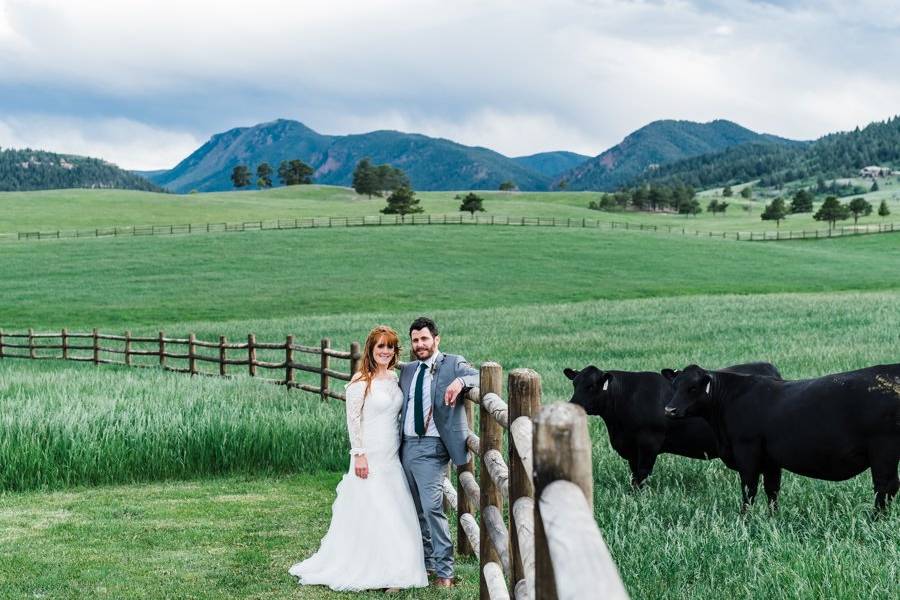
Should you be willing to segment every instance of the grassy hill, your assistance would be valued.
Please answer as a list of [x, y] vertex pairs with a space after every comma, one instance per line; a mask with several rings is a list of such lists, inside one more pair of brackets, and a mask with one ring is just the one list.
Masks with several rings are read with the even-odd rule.
[[[313, 185], [284, 187], [261, 191], [219, 192], [182, 195], [147, 193], [118, 190], [58, 190], [22, 193], [0, 193], [0, 233], [27, 231], [48, 231], [136, 225], [238, 222], [284, 218], [379, 215], [386, 202], [383, 198], [359, 196], [352, 189], [334, 186]], [[708, 231], [769, 231], [775, 228], [774, 223], [760, 220], [760, 213], [774, 192], [768, 192], [757, 201], [747, 202], [737, 197], [727, 200], [732, 204], [725, 214], [715, 215], [704, 213], [691, 218], [669, 213], [621, 212], [601, 212], [588, 209], [588, 202], [599, 200], [599, 194], [590, 192], [479, 192], [484, 199], [485, 216], [582, 218]], [[459, 214], [460, 200], [455, 197], [467, 192], [417, 192], [426, 214]], [[900, 220], [900, 184], [890, 179], [884, 182], [880, 191], [864, 195], [876, 208], [881, 199], [887, 199], [893, 214], [886, 221]], [[808, 213], [790, 216], [781, 226], [786, 229], [820, 229], [825, 227]], [[698, 194], [704, 208], [712, 198], [722, 199], [720, 187]], [[875, 214], [860, 219], [860, 223], [878, 223], [884, 220]]]

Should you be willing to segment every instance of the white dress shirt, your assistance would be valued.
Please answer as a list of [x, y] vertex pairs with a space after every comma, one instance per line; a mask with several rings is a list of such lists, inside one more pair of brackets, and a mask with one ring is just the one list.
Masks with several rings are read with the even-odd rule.
[[[433, 372], [434, 366], [438, 353], [436, 352], [423, 363], [427, 365], [424, 373], [422, 406], [423, 410], [423, 418], [427, 423], [425, 437], [439, 437], [439, 433], [435, 424], [432, 411], [433, 402], [431, 396], [432, 383], [434, 374]], [[419, 370], [424, 361], [417, 361], [416, 370], [413, 376], [407, 400], [407, 406], [406, 419], [404, 425], [404, 435], [411, 436], [418, 436], [415, 430], [414, 413], [414, 402], [416, 382], [419, 375]], [[429, 420], [429, 413], [432, 413], [432, 418]]]

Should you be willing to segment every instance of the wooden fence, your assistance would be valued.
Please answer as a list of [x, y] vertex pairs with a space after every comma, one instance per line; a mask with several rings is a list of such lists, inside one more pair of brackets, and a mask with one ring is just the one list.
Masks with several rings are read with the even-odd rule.
[[900, 224], [884, 223], [805, 231], [703, 231], [675, 225], [656, 225], [581, 218], [533, 217], [514, 217], [494, 215], [472, 215], [460, 213], [447, 215], [414, 214], [403, 217], [399, 215], [387, 215], [348, 217], [325, 217], [264, 220], [229, 223], [217, 223], [119, 226], [84, 229], [0, 233], [0, 241], [17, 241], [96, 237], [130, 237], [208, 233], [352, 227], [411, 225], [483, 225], [621, 229], [633, 231], [662, 232], [675, 235], [729, 239], [740, 241], [767, 241], [824, 238], [900, 231]]
[[[6, 333], [0, 330], [0, 359], [9, 358], [69, 360], [97, 364], [114, 364], [133, 367], [153, 367], [193, 375], [203, 375], [227, 377], [238, 372], [230, 367], [246, 368], [245, 373], [263, 381], [317, 394], [324, 400], [329, 397], [344, 400], [344, 393], [330, 389], [331, 378], [348, 382], [357, 369], [361, 356], [359, 343], [352, 343], [349, 351], [334, 350], [329, 339], [322, 339], [318, 347], [294, 344], [294, 336], [288, 334], [284, 342], [260, 342], [252, 332], [245, 342], [228, 342], [226, 336], [219, 336], [218, 341], [198, 340], [193, 332], [186, 338], [169, 338], [161, 330], [157, 336], [132, 336], [128, 330], [122, 335], [99, 333], [96, 328], [90, 333], [73, 333], [64, 328], [60, 332], [36, 333], [30, 328], [27, 333]], [[349, 373], [332, 369], [332, 358], [349, 362]], [[300, 373], [314, 374], [316, 383], [297, 381]], [[260, 370], [283, 373], [283, 379], [260, 376]], [[315, 355], [309, 362], [297, 362], [298, 355]], [[215, 370], [203, 370], [202, 363], [215, 365]]]
[[[466, 397], [466, 413], [471, 431], [474, 427], [474, 404], [479, 405], [479, 433], [471, 432], [467, 441], [470, 462], [457, 468], [457, 490], [448, 479], [444, 481], [445, 504], [456, 507], [458, 553], [479, 555], [481, 599], [537, 599], [541, 600], [599, 598], [615, 600], [628, 598], [617, 570], [594, 519], [591, 444], [584, 410], [570, 403], [558, 403], [541, 407], [541, 377], [529, 368], [511, 371], [508, 382], [509, 404], [502, 399], [502, 368], [494, 362], [481, 365], [479, 388], [470, 390]], [[480, 476], [475, 477], [476, 457]], [[507, 451], [504, 457], [504, 433]]]

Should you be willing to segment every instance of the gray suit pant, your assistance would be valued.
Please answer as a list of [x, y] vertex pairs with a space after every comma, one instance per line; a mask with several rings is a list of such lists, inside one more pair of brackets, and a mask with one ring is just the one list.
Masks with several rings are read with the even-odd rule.
[[453, 546], [450, 535], [448, 521], [443, 509], [443, 480], [446, 475], [450, 457], [443, 442], [437, 437], [404, 436], [401, 452], [401, 461], [416, 507], [422, 535], [426, 569], [435, 571], [438, 577], [453, 578]]

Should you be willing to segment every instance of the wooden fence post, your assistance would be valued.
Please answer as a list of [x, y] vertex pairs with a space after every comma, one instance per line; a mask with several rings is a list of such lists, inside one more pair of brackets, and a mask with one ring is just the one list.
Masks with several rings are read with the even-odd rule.
[[92, 331], [93, 358], [93, 362], [95, 365], [99, 364], [99, 348], [98, 331], [96, 327]]
[[329, 368], [329, 357], [325, 351], [330, 348], [331, 343], [329, 338], [323, 338], [321, 341], [321, 371], [320, 384], [321, 400], [326, 401], [328, 398], [328, 394], [329, 378], [325, 371]]
[[[521, 449], [516, 442], [517, 425], [516, 420], [522, 416], [529, 422], [519, 421], [530, 426], [530, 420], [540, 411], [541, 399], [541, 379], [538, 373], [530, 369], [516, 369], [511, 372], [508, 379], [509, 413], [509, 433], [508, 438], [510, 478], [509, 482], [510, 548], [512, 559], [512, 579], [509, 583], [511, 588], [515, 590], [520, 580], [534, 581], [534, 560], [524, 561], [520, 546], [515, 507], [520, 498], [534, 498], [534, 490], [531, 481], [532, 474], [526, 470], [525, 464], [530, 463], [533, 442]], [[523, 540], [522, 545], [533, 547], [533, 540]], [[533, 560], [533, 553], [529, 552], [529, 557]]]
[[350, 372], [351, 376], [358, 372], [360, 367], [362, 356], [359, 342], [351, 342], [350, 352], [351, 356], [350, 361]]
[[294, 375], [293, 362], [294, 358], [293, 351], [293, 343], [294, 339], [293, 335], [287, 335], [286, 339], [285, 362], [285, 387], [289, 390], [291, 385], [294, 383]]
[[191, 377], [197, 374], [196, 366], [195, 349], [195, 343], [196, 339], [195, 334], [191, 331], [188, 338], [188, 352], [189, 370]]
[[581, 407], [568, 403], [556, 403], [542, 408], [534, 422], [533, 450], [534, 454], [535, 522], [536, 598], [556, 600], [556, 581], [540, 511], [540, 498], [544, 488], [555, 481], [561, 479], [573, 482], [581, 489], [589, 506], [593, 511], [593, 481], [591, 455], [591, 442], [588, 432], [586, 414]]
[[[484, 566], [490, 562], [501, 564], [498, 552], [493, 546], [484, 518], [485, 510], [490, 506], [503, 510], [502, 495], [482, 461], [480, 468], [480, 509], [482, 517], [480, 529], [480, 600], [491, 600], [484, 575]], [[490, 450], [502, 451], [502, 427], [481, 404], [480, 413], [480, 448], [482, 457]], [[493, 361], [482, 364], [480, 371], [480, 394], [482, 399], [488, 392], [500, 395], [502, 391], [502, 367]]]
[[34, 345], [34, 337], [33, 339], [34, 332], [33, 328], [28, 328], [28, 343], [29, 359], [35, 359], [36, 355]]
[[159, 361], [160, 367], [165, 368], [166, 364], [165, 347], [165, 339], [163, 331], [159, 331]]
[[4, 358], [3, 341], [3, 331], [4, 330], [0, 329], [0, 359]]
[[219, 374], [224, 377], [227, 375], [226, 352], [226, 336], [220, 336], [219, 341]]
[[251, 333], [252, 334], [248, 334], [248, 371], [250, 376], [256, 376], [256, 358], [255, 339], [255, 335]]
[[[468, 495], [464, 489], [460, 479], [464, 472], [471, 473], [474, 477], [474, 466], [475, 458], [471, 451], [467, 449], [469, 459], [466, 464], [462, 465], [457, 468], [457, 515], [460, 516], [468, 513], [474, 515], [475, 511], [471, 506], [468, 499]], [[457, 529], [457, 551], [460, 556], [470, 556], [475, 552], [463, 527], [459, 526]], [[473, 431], [474, 423], [474, 419], [473, 402], [466, 398], [464, 401], [464, 407], [469, 431]]]
[[125, 338], [124, 359], [127, 366], [132, 366], [131, 349], [131, 334], [130, 330], [125, 330]]

